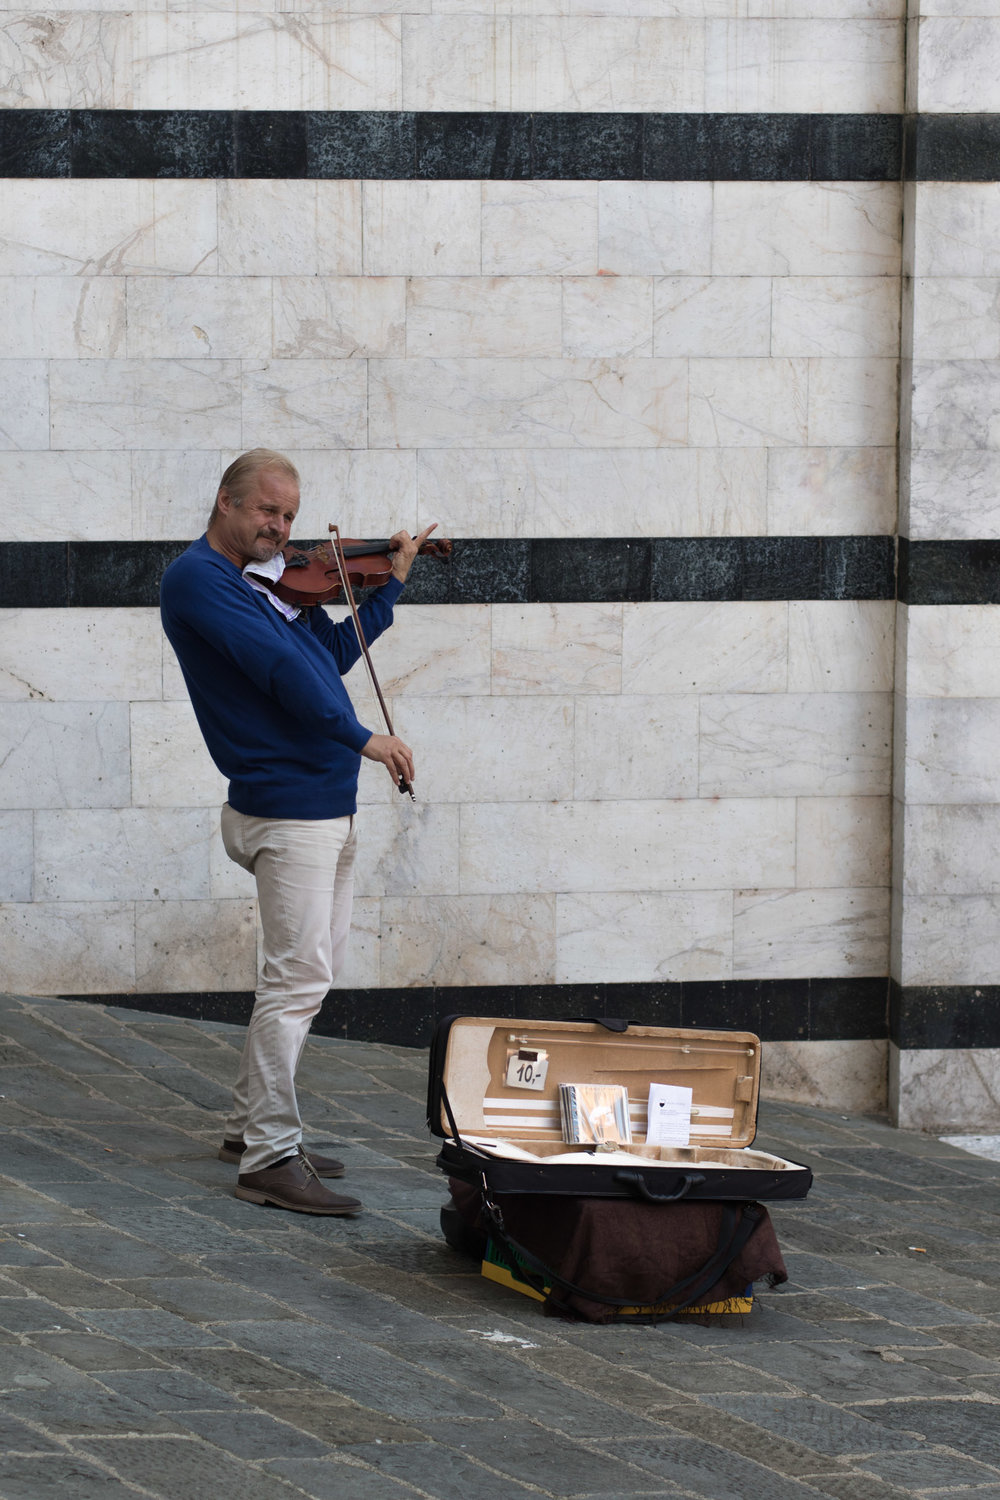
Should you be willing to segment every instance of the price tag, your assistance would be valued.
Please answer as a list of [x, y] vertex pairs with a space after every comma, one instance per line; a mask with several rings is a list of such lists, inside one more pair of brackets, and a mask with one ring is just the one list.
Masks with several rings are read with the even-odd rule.
[[544, 1051], [523, 1048], [509, 1057], [505, 1082], [509, 1088], [539, 1091], [544, 1090], [548, 1065], [548, 1054]]

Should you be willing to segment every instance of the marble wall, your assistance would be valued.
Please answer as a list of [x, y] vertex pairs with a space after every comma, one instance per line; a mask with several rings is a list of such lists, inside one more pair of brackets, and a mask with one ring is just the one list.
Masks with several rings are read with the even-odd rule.
[[[899, 355], [914, 359], [913, 442], [903, 435], [910, 536], [991, 536], [994, 330], [991, 235], [1000, 188], [931, 183], [906, 188], [915, 281], [901, 308], [903, 189], [847, 170], [836, 180], [587, 180], [349, 177], [0, 176], [0, 467], [11, 543], [159, 544], [199, 534], [225, 463], [256, 443], [288, 450], [304, 475], [300, 536], [323, 535], [329, 519], [362, 536], [436, 520], [456, 538], [518, 539], [879, 537], [895, 534]], [[982, 745], [993, 619], [874, 597], [814, 597], [805, 585], [768, 598], [737, 590], [712, 598], [406, 604], [375, 656], [398, 729], [417, 751], [419, 802], [402, 805], [378, 768], [362, 768], [363, 842], [355, 941], [342, 989], [699, 984], [868, 980], [889, 973], [893, 748], [907, 859], [894, 924], [899, 982], [964, 982], [980, 963], [971, 933], [993, 897], [976, 842], [996, 780]], [[377, 111], [500, 111], [602, 114], [731, 112], [755, 132], [760, 112], [898, 115], [904, 98], [904, 20], [898, 0], [677, 0], [552, 0], [552, 4], [359, 0], [340, 9], [91, 5], [30, 14], [8, 4], [0, 44], [0, 106], [7, 110], [173, 110], [235, 109]], [[216, 826], [224, 788], [205, 752], [153, 608], [103, 604], [0, 609], [0, 827], [5, 835], [0, 910], [2, 985], [29, 993], [184, 995], [252, 990], [256, 950], [253, 883], [223, 856]], [[887, 1083], [884, 1018], [862, 1026], [773, 1024], [772, 1093], [847, 1107], [880, 1107]], [[934, 109], [946, 110], [984, 19], [928, 18], [940, 63], [919, 77]], [[940, 747], [959, 732], [968, 757], [960, 772]], [[943, 495], [942, 474], [964, 495], [961, 519]]]

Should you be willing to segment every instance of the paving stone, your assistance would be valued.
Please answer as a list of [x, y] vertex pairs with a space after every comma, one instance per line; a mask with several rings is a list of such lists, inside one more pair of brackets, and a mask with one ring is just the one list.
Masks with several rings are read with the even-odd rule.
[[253, 1393], [253, 1403], [285, 1422], [313, 1435], [332, 1447], [366, 1443], [405, 1444], [425, 1441], [417, 1428], [389, 1417], [384, 1413], [332, 1396], [328, 1391], [316, 1392], [265, 1391]]
[[56, 1264], [56, 1258], [41, 1250], [22, 1233], [16, 1238], [0, 1239], [0, 1267], [17, 1266], [48, 1265]]
[[[878, 1419], [881, 1406], [853, 1408], [853, 1414], [835, 1405], [805, 1397], [720, 1395], [706, 1398], [715, 1407], [780, 1437], [794, 1430], [798, 1441], [819, 1453], [830, 1455], [871, 1452], [889, 1449], [894, 1451], [916, 1445], [916, 1441], [906, 1438], [897, 1431], [880, 1426]], [[873, 1385], [872, 1394], [876, 1394], [878, 1388]]]
[[192, 1324], [161, 1309], [124, 1309], [120, 1310], [88, 1310], [87, 1323], [109, 1334], [146, 1348], [165, 1348], [227, 1344], [228, 1340], [209, 1329]]
[[160, 1413], [182, 1413], [190, 1411], [224, 1411], [230, 1413], [245, 1410], [244, 1404], [232, 1394], [184, 1370], [173, 1369], [161, 1364], [158, 1368], [135, 1369], [115, 1373], [103, 1372], [99, 1377], [102, 1384], [129, 1399]]
[[508, 1476], [501, 1481], [495, 1472], [476, 1461], [479, 1455], [474, 1451], [463, 1452], [424, 1441], [420, 1444], [407, 1444], [404, 1449], [386, 1443], [379, 1448], [373, 1444], [355, 1447], [352, 1452], [381, 1473], [407, 1481], [438, 1500], [471, 1500], [475, 1497], [502, 1494], [505, 1500], [527, 1497], [536, 1492]]
[[864, 1415], [873, 1417], [885, 1428], [894, 1429], [901, 1434], [916, 1433], [929, 1442], [946, 1446], [969, 1458], [1000, 1468], [1000, 1424], [997, 1420], [997, 1408], [993, 1404], [972, 1399], [959, 1402], [915, 1400], [907, 1402], [880, 1402], [877, 1406], [864, 1408]]
[[896, 1355], [886, 1361], [882, 1349], [837, 1343], [821, 1343], [801, 1347], [762, 1345], [754, 1355], [734, 1352], [734, 1357], [753, 1370], [764, 1370], [819, 1398], [836, 1401], [856, 1398], [859, 1392], [872, 1389], [886, 1395], [960, 1395], [960, 1385], [956, 1380], [927, 1372]]
[[270, 1317], [282, 1318], [287, 1314], [278, 1303], [270, 1303], [261, 1296], [220, 1279], [212, 1280], [194, 1275], [184, 1277], [129, 1280], [122, 1285], [137, 1297], [193, 1322], [231, 1321], [242, 1318], [263, 1319]]
[[46, 1390], [6, 1394], [4, 1399], [5, 1409], [11, 1415], [24, 1418], [40, 1425], [51, 1433], [73, 1435], [165, 1433], [177, 1430], [177, 1424], [170, 1419], [156, 1415], [146, 1407], [103, 1389], [91, 1380], [87, 1391], [50, 1388]]
[[[438, 1442], [461, 1451], [463, 1447], [480, 1463], [504, 1475], [560, 1496], [576, 1495], [596, 1488], [611, 1489], [627, 1488], [636, 1475], [625, 1459], [604, 1445], [599, 1449], [586, 1447], [527, 1422], [501, 1419], [487, 1423], [468, 1424], [433, 1421], [424, 1425], [424, 1430]], [[500, 1486], [494, 1480], [493, 1494]]]
[[[409, 1485], [378, 1472], [327, 1459], [323, 1460], [280, 1460], [267, 1465], [270, 1471], [289, 1480], [314, 1500], [406, 1500], [419, 1492]], [[466, 1500], [476, 1500], [475, 1496], [469, 1495]]]
[[[815, 1500], [814, 1479], [806, 1483], [777, 1473], [760, 1463], [748, 1460], [745, 1456], [692, 1439], [671, 1438], [663, 1440], [644, 1440], [619, 1446], [604, 1445], [604, 1451], [623, 1454], [632, 1465], [679, 1486], [683, 1491], [702, 1496], [707, 1500], [746, 1500], [750, 1495], [756, 1500]], [[636, 1483], [641, 1486], [645, 1479], [639, 1478]]]
[[[414, 1344], [405, 1346], [404, 1357], [420, 1370], [430, 1370], [460, 1381], [466, 1388], [500, 1403], [514, 1412], [525, 1414], [553, 1429], [597, 1438], [615, 1436], [626, 1430], [639, 1433], [655, 1431], [657, 1424], [597, 1398], [585, 1395], [558, 1378], [544, 1375], [498, 1348], [482, 1344], [454, 1343]], [[606, 1395], [614, 1396], [614, 1381], [609, 1380]]]
[[49, 1330], [62, 1326], [79, 1326], [78, 1319], [65, 1309], [41, 1297], [21, 1296], [23, 1297], [0, 1299], [0, 1327], [11, 1333], [29, 1333], [41, 1330]]
[[174, 1349], [171, 1354], [172, 1364], [201, 1378], [222, 1390], [242, 1394], [254, 1404], [260, 1404], [260, 1394], [268, 1392], [292, 1392], [297, 1395], [323, 1389], [316, 1377], [288, 1369], [244, 1350], [228, 1348], [194, 1348]]
[[0, 1455], [0, 1490], [5, 1500], [67, 1500], [68, 1495], [74, 1500], [135, 1500], [135, 1491], [101, 1469], [71, 1453], [62, 1451], [50, 1457], [25, 1458]]
[[270, 1324], [234, 1326], [232, 1333], [241, 1344], [295, 1370], [317, 1375], [333, 1390], [365, 1406], [414, 1423], [452, 1413], [474, 1417], [497, 1417], [502, 1414], [494, 1402], [431, 1373], [415, 1381], [412, 1366], [347, 1335], [332, 1341], [325, 1330], [296, 1325], [289, 1338], [289, 1325]]
[[287, 1423], [257, 1412], [199, 1412], [189, 1411], [177, 1419], [193, 1433], [239, 1458], [250, 1460], [270, 1459], [279, 1453], [283, 1456], [307, 1458], [321, 1457], [330, 1451], [327, 1444]]
[[106, 1371], [162, 1368], [162, 1363], [157, 1357], [123, 1342], [88, 1332], [67, 1330], [55, 1332], [37, 1332], [29, 1335], [30, 1342], [36, 1348], [47, 1352], [82, 1371]]
[[16, 1275], [29, 1292], [48, 1299], [63, 1309], [114, 1308], [137, 1306], [139, 1301], [130, 1292], [74, 1269], [57, 1267], [18, 1268]]
[[209, 1496], [239, 1496], [239, 1500], [277, 1500], [273, 1479], [250, 1464], [239, 1460], [195, 1437], [138, 1437], [125, 1441], [112, 1439], [84, 1440], [76, 1445], [81, 1451], [109, 1465], [121, 1479], [144, 1487], [163, 1500], [205, 1500]]
[[5, 1412], [0, 1412], [0, 1454], [30, 1454], [60, 1451], [57, 1444], [50, 1439], [35, 1432], [25, 1423]]
[[912, 1490], [957, 1488], [961, 1486], [971, 1487], [996, 1482], [1000, 1477], [997, 1468], [980, 1464], [955, 1455], [926, 1447], [919, 1451], [902, 1454], [875, 1454], [856, 1462], [856, 1467], [886, 1480]]
[[[830, 1468], [829, 1451], [818, 1446], [814, 1440], [824, 1435], [819, 1422], [804, 1422], [793, 1429], [795, 1437], [788, 1437], [789, 1428], [777, 1429], [767, 1427], [751, 1418], [745, 1419], [728, 1410], [729, 1404], [751, 1404], [754, 1398], [736, 1396], [707, 1398], [720, 1409], [704, 1404], [672, 1407], [666, 1415], [666, 1425], [676, 1431], [722, 1447], [735, 1454], [740, 1454], [785, 1475], [796, 1477]], [[759, 1399], [769, 1404], [796, 1405], [801, 1398], [777, 1398], [773, 1396]], [[831, 1408], [831, 1421], [841, 1414], [837, 1408]]]

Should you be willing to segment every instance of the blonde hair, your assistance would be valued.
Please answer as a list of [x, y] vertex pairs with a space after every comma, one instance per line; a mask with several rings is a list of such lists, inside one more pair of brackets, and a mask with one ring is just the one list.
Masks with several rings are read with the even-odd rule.
[[277, 469], [299, 484], [299, 474], [294, 464], [284, 454], [265, 448], [255, 448], [241, 455], [231, 463], [222, 476], [208, 525], [212, 526], [218, 515], [218, 497], [224, 490], [237, 508], [250, 492], [258, 474], [265, 470]]

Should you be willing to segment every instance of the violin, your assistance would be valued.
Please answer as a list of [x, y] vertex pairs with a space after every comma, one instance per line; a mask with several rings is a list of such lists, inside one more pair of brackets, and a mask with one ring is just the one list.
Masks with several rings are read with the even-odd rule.
[[[344, 575], [351, 588], [378, 587], [386, 583], [392, 575], [392, 554], [389, 541], [363, 541], [338, 538], [340, 557], [334, 543], [324, 542], [305, 549], [289, 544], [282, 551], [285, 569], [280, 581], [267, 583], [268, 588], [284, 602], [305, 607], [325, 604], [338, 598], [344, 589]], [[452, 542], [447, 539], [424, 542], [417, 555], [446, 560], [452, 553]]]

